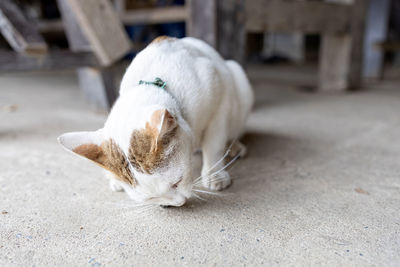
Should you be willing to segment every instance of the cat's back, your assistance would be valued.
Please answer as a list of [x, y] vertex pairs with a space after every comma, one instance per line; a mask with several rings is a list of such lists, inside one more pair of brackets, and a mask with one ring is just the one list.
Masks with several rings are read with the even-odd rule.
[[203, 41], [193, 38], [188, 37], [180, 39], [163, 36], [157, 38], [136, 56], [128, 68], [121, 83], [121, 94], [126, 90], [135, 86], [141, 80], [152, 80], [156, 77], [160, 77], [169, 84], [169, 88], [178, 90], [189, 87], [194, 88], [200, 84], [204, 87], [207, 83], [216, 83], [220, 72], [226, 69], [224, 61], [214, 49]]

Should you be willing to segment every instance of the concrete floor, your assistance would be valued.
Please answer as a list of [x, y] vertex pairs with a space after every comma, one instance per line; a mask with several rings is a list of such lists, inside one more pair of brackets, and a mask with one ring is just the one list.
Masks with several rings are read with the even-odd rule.
[[268, 73], [258, 68], [251, 71], [251, 79], [256, 88], [257, 104], [249, 122], [249, 133], [243, 138], [249, 149], [249, 156], [235, 165], [231, 172], [235, 182], [221, 197], [207, 197], [205, 202], [193, 201], [181, 208], [140, 211], [134, 208], [124, 193], [111, 192], [98, 167], [65, 152], [56, 142], [56, 137], [65, 131], [92, 130], [101, 126], [106, 115], [93, 112], [82, 98], [73, 73], [29, 74], [2, 74], [0, 80], [0, 266], [143, 266], [200, 265], [211, 266], [270, 265], [325, 265], [400, 266], [400, 83], [393, 81], [368, 86], [374, 90], [348, 94], [313, 94], [295, 90], [291, 84], [308, 85], [313, 83], [313, 75], [302, 69], [299, 73], [290, 73], [284, 83], [278, 80], [273, 72]]

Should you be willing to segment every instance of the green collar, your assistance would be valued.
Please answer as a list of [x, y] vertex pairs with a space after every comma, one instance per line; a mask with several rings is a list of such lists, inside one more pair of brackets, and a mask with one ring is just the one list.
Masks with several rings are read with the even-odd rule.
[[165, 89], [166, 83], [167, 82], [165, 82], [161, 79], [157, 77], [156, 76], [155, 81], [145, 81], [141, 80], [139, 81], [139, 85], [143, 84], [148, 85], [154, 85], [163, 89]]

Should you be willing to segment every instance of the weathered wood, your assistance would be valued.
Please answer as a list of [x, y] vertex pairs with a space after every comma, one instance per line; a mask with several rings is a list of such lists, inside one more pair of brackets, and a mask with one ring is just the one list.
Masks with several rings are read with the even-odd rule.
[[128, 25], [131, 24], [157, 24], [161, 23], [184, 22], [188, 17], [188, 9], [184, 6], [177, 6], [175, 7], [163, 7], [147, 9], [129, 10], [124, 12], [120, 14], [121, 19], [123, 23]]
[[125, 55], [126, 53], [130, 51], [131, 46], [130, 41], [117, 14], [113, 8], [109, 0], [66, 0], [75, 15], [79, 25], [87, 38], [94, 52], [103, 66], [108, 66]]
[[114, 6], [116, 11], [121, 14], [125, 12], [126, 10], [126, 0], [113, 0]]
[[110, 69], [104, 69], [100, 70], [95, 68], [79, 68], [78, 71], [78, 75], [80, 86], [84, 93], [89, 103], [97, 108], [104, 110], [109, 110], [112, 106], [117, 97], [117, 93], [114, 84], [112, 70]]
[[189, 36], [195, 37], [203, 40], [215, 48], [217, 48], [217, 0], [190, 0], [188, 4], [189, 6], [189, 15], [187, 31]]
[[365, 36], [366, 18], [367, 12], [369, 5], [369, 0], [354, 0], [354, 3], [351, 16], [352, 20], [351, 25], [351, 46], [349, 64], [349, 78], [348, 89], [353, 90], [362, 89], [363, 65], [363, 56], [365, 41]]
[[367, 23], [365, 40], [364, 53], [364, 71], [363, 73], [365, 77], [378, 78], [382, 76], [383, 64], [383, 59], [384, 51], [375, 48], [378, 42], [384, 42], [386, 39], [389, 21], [390, 0], [370, 0], [370, 5], [368, 9], [367, 18]]
[[88, 52], [92, 51], [92, 48], [90, 44], [77, 21], [77, 19], [71, 8], [70, 3], [66, 0], [57, 0], [58, 5], [62, 18], [62, 20], [65, 31], [66, 36], [68, 40], [70, 50], [77, 52], [87, 51]]
[[33, 22], [27, 19], [23, 13], [19, 8], [13, 1], [9, 0], [0, 0], [0, 30], [3, 35], [13, 49], [18, 52], [23, 53], [40, 53], [42, 54], [47, 52], [47, 45], [44, 40], [39, 33], [37, 28]]
[[246, 20], [245, 9], [245, 0], [219, 0], [217, 7], [217, 27], [218, 39], [217, 44], [218, 50], [224, 58], [229, 59], [234, 59], [240, 63], [244, 63], [245, 52], [246, 50], [245, 45], [246, 39], [245, 18]]
[[40, 33], [56, 33], [64, 31], [64, 28], [63, 21], [58, 19], [54, 19], [48, 20], [46, 19], [36, 20], [35, 22]]
[[[181, 22], [185, 22], [190, 19], [189, 12], [190, 14], [189, 8], [185, 7], [180, 7], [161, 7], [149, 9], [142, 9], [125, 11], [119, 10], [119, 17], [123, 24], [127, 25], [144, 24], [157, 24], [164, 23]], [[37, 22], [39, 30], [44, 33], [49, 32], [60, 32], [64, 31], [64, 26], [62, 20], [38, 20]], [[61, 1], [65, 3], [65, 0]]]
[[345, 32], [349, 30], [351, 22], [350, 16], [351, 10], [351, 6], [342, 4], [313, 1], [283, 0], [252, 0], [246, 2], [246, 12], [247, 16], [246, 25], [247, 32], [260, 32], [264, 31], [283, 32], [324, 33], [328, 32], [330, 33]]
[[318, 88], [322, 91], [339, 91], [348, 89], [349, 84], [348, 81], [349, 61], [350, 49], [351, 38], [349, 34], [331, 35], [326, 35], [322, 36], [320, 51], [319, 68], [319, 84]]
[[322, 38], [320, 54], [319, 75], [319, 89], [325, 91], [330, 91], [352, 89], [357, 89], [361, 87], [362, 75], [362, 59], [365, 25], [365, 16], [368, 3], [367, 0], [355, 0], [354, 2], [351, 0], [328, 0], [331, 2], [340, 2], [350, 4], [352, 4], [351, 23], [350, 32], [347, 34], [324, 34]]
[[76, 53], [69, 51], [62, 51], [52, 52], [42, 55], [31, 56], [15, 52], [5, 51], [0, 51], [0, 72], [21, 71], [43, 70], [66, 69], [74, 69], [79, 67], [88, 66], [99, 66], [99, 63], [96, 57], [91, 53], [81, 52], [83, 53]]
[[[116, 98], [116, 91], [111, 70], [108, 68], [98, 68], [84, 67], [77, 70], [78, 78], [81, 88], [89, 103], [97, 107], [98, 109], [107, 110], [111, 107]], [[93, 43], [90, 43], [87, 37], [87, 33], [82, 30], [81, 26], [82, 22], [78, 23], [78, 17], [74, 11], [70, 0], [58, 0], [59, 7], [63, 18], [66, 33], [70, 46], [73, 51], [91, 51]], [[100, 35], [100, 39], [104, 37]]]

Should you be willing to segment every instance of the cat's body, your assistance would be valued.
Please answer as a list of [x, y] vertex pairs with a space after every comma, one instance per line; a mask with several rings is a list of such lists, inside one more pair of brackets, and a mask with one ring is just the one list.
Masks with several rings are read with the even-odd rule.
[[[112, 173], [112, 189], [117, 190], [124, 189], [130, 197], [139, 202], [151, 201], [158, 204], [180, 206], [190, 197], [193, 182], [192, 165], [193, 152], [201, 148], [203, 155], [202, 179], [203, 185], [213, 190], [223, 189], [231, 183], [229, 175], [225, 170], [211, 177], [209, 170], [213, 166], [215, 171], [222, 167], [223, 161], [214, 166], [223, 156], [227, 142], [237, 139], [242, 133], [245, 122], [253, 102], [253, 95], [250, 85], [242, 68], [235, 61], [224, 61], [213, 48], [201, 41], [193, 38], [180, 39], [159, 37], [140, 53], [135, 58], [127, 70], [121, 83], [120, 96], [116, 102], [103, 128], [95, 132], [73, 133], [60, 136], [61, 144], [78, 154], [93, 160]], [[154, 81], [158, 77], [167, 84], [164, 88], [148, 83]]]

